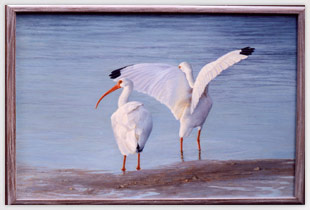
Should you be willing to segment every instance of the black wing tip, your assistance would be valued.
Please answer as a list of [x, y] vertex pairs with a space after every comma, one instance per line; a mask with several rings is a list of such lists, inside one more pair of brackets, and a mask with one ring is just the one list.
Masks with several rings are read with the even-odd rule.
[[127, 67], [132, 65], [133, 64], [129, 65], [128, 65], [117, 69], [112, 71], [109, 75], [111, 79], [115, 79], [119, 77], [120, 75], [121, 77], [121, 70]]
[[112, 73], [108, 75], [111, 77], [109, 78], [114, 79], [120, 76], [121, 74], [120, 70], [122, 69], [116, 69], [117, 70], [114, 70], [111, 72]]
[[249, 56], [250, 55], [254, 52], [255, 48], [247, 47], [243, 48], [242, 47], [240, 54]]
[[143, 147], [141, 148], [139, 144], [137, 144], [136, 151], [138, 153], [142, 152], [143, 151]]

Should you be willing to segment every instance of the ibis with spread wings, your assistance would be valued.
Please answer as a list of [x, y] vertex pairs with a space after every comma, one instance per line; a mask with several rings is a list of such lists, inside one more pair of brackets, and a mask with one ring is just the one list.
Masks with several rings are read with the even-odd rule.
[[112, 79], [116, 79], [125, 77], [131, 80], [134, 84], [134, 90], [144, 93], [153, 97], [168, 107], [171, 111], [176, 119], [180, 121], [179, 138], [180, 136], [180, 145], [181, 155], [183, 152], [183, 138], [188, 136], [194, 128], [198, 128], [197, 142], [199, 151], [201, 150], [200, 141], [200, 132], [212, 106], [212, 101], [208, 89], [209, 83], [224, 70], [246, 58], [254, 52], [254, 48], [246, 47], [241, 49], [232, 51], [220, 57], [216, 60], [205, 65], [200, 71], [196, 79], [194, 81], [191, 65], [186, 62], [182, 62], [177, 66], [159, 63], [143, 63], [126, 66], [115, 70], [111, 72], [110, 77]]

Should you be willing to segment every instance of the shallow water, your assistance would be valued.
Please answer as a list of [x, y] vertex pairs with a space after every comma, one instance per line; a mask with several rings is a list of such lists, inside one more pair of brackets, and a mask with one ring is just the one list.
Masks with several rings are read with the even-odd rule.
[[[96, 102], [103, 93], [115, 84], [108, 76], [111, 70], [130, 64], [146, 62], [158, 62], [178, 65], [181, 61], [188, 61], [193, 65], [195, 77], [203, 65], [232, 50], [248, 46], [257, 48], [255, 53], [247, 59], [225, 71], [211, 83], [209, 92], [213, 100], [213, 106], [202, 131], [201, 141], [202, 151], [202, 159], [216, 159], [220, 160], [235, 159], [294, 158], [296, 89], [296, 18], [292, 16], [245, 16], [195, 15], [75, 15], [17, 14], [16, 68], [17, 156], [18, 165], [53, 168], [71, 168], [92, 169], [119, 172], [123, 160], [114, 139], [109, 118], [117, 108], [117, 100], [120, 92], [110, 95], [102, 101], [98, 110], [94, 109]], [[143, 102], [153, 115], [153, 131], [142, 154], [142, 168], [154, 168], [180, 161], [178, 132], [179, 124], [168, 109], [150, 97], [135, 92], [131, 99]], [[196, 160], [198, 156], [196, 141], [196, 130], [184, 141], [184, 160]], [[128, 156], [127, 161], [127, 170], [135, 170], [136, 156]]]

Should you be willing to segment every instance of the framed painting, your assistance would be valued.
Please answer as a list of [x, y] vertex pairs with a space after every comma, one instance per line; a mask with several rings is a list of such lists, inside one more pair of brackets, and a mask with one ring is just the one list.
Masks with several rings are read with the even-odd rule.
[[70, 6], [30, 6], [8, 5], [6, 12], [6, 204], [304, 204], [305, 142], [304, 53], [305, 25], [304, 6]]

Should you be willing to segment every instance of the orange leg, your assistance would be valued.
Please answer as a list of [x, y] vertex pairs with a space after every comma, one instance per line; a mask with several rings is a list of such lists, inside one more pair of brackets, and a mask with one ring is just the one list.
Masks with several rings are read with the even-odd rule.
[[183, 152], [183, 137], [181, 137], [180, 140], [180, 151], [182, 155]]
[[184, 162], [183, 149], [183, 137], [181, 137], [180, 140], [180, 150], [181, 158], [182, 162]]
[[140, 153], [138, 153], [138, 163], [136, 169], [138, 170], [142, 169], [140, 167]]
[[126, 171], [125, 165], [126, 163], [126, 155], [124, 155], [123, 164], [123, 166], [121, 170], [124, 171]]
[[200, 140], [200, 136], [201, 130], [198, 130], [197, 142], [198, 144], [198, 150], [201, 151]]

